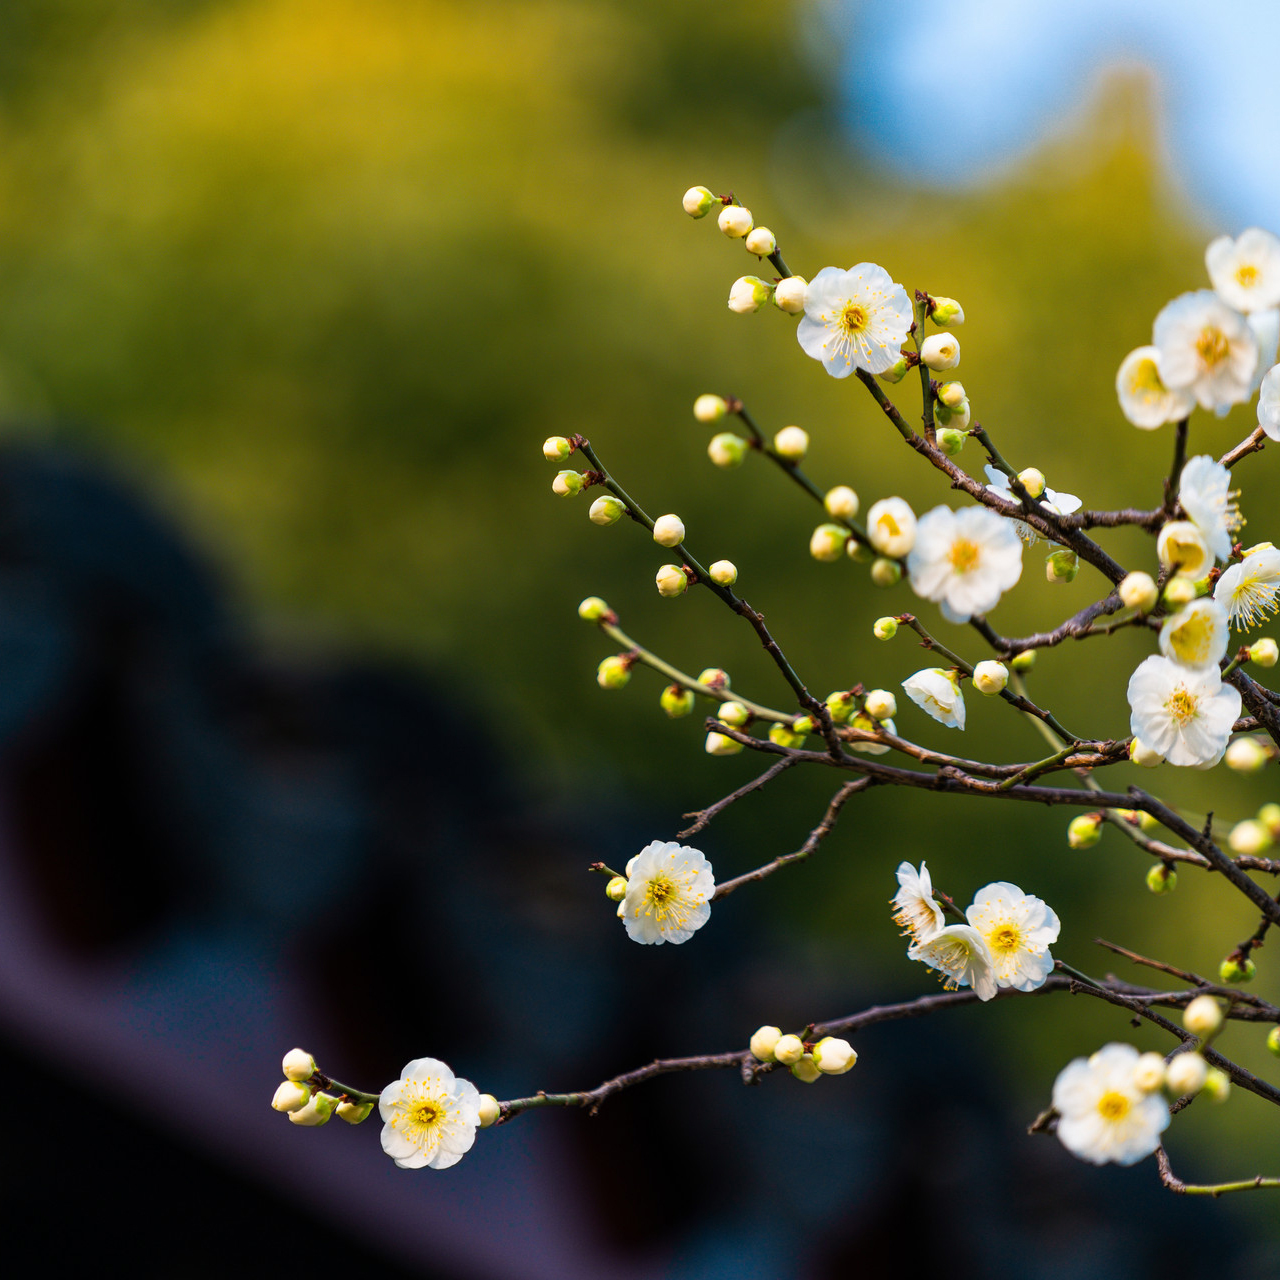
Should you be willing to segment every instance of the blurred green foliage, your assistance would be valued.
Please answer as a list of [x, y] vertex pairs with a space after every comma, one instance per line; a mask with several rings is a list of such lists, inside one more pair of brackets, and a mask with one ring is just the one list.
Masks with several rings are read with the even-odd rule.
[[[819, 484], [851, 483], [868, 504], [896, 492], [921, 510], [953, 496], [902, 445], [856, 382], [835, 382], [800, 352], [784, 315], [733, 316], [724, 307], [730, 282], [756, 263], [678, 205], [689, 184], [737, 191], [800, 273], [872, 259], [905, 284], [960, 298], [967, 310], [960, 377], [1005, 454], [1095, 507], [1157, 501], [1172, 434], [1134, 431], [1116, 409], [1113, 372], [1171, 295], [1203, 285], [1204, 228], [1160, 168], [1146, 80], [1117, 77], [1028, 162], [975, 191], [915, 190], [887, 181], [843, 148], [820, 9], [748, 0], [735, 4], [378, 0], [29, 0], [0, 8], [0, 408], [15, 427], [92, 449], [141, 478], [228, 571], [265, 642], [313, 649], [348, 644], [445, 668], [535, 786], [569, 804], [592, 793], [630, 791], [661, 837], [760, 765], [703, 756], [699, 716], [671, 725], [657, 710], [658, 680], [641, 670], [622, 694], [599, 691], [593, 668], [609, 648], [573, 612], [582, 595], [604, 594], [636, 637], [686, 669], [722, 664], [751, 696], [780, 704], [785, 692], [748, 629], [703, 593], [661, 601], [651, 580], [664, 555], [627, 523], [603, 532], [585, 521], [587, 499], [554, 499], [541, 438], [582, 431], [650, 513], [680, 512], [697, 555], [737, 561], [741, 586], [818, 694], [857, 682], [893, 688], [923, 661], [905, 635], [885, 646], [870, 638], [873, 618], [912, 607], [910, 590], [876, 591], [862, 566], [815, 564], [805, 550], [819, 511], [754, 457], [737, 473], [714, 470], [689, 406], [703, 390], [738, 393], [770, 430], [795, 421], [814, 437], [808, 468]], [[884, 911], [898, 860], [927, 858], [942, 886], [960, 898], [990, 879], [1009, 878], [1052, 901], [1065, 921], [1060, 952], [1087, 971], [1112, 968], [1090, 943], [1096, 933], [1206, 971], [1256, 923], [1235, 894], [1194, 873], [1166, 900], [1144, 890], [1145, 859], [1112, 831], [1091, 851], [1067, 851], [1066, 814], [881, 791], [858, 799], [817, 859], [775, 881], [761, 944], [795, 947], [799, 930], [818, 959], [909, 993], [924, 975], [902, 963]], [[1125, 682], [1152, 640], [1136, 632], [1041, 654], [1033, 691], [1091, 734], [1126, 733]], [[995, 1066], [1032, 1114], [1065, 1058], [1131, 1032], [1120, 1017], [1045, 1001], [1003, 1018]], [[736, 871], [801, 842], [837, 778], [789, 776], [724, 817], [703, 842], [719, 869]], [[1185, 806], [1234, 821], [1275, 795], [1270, 778], [1115, 770]], [[993, 617], [1006, 634], [1053, 624], [1105, 590], [1087, 566], [1071, 586], [1050, 586], [1029, 550], [1023, 584]], [[1203, 1174], [1243, 1174], [1279, 1150], [1248, 1097], [1179, 1127], [1225, 1126], [1234, 1144], [1202, 1152]], [[971, 697], [965, 754], [1034, 759], [1044, 745], [1007, 707]], [[1270, 451], [1241, 466], [1250, 534], [1265, 538], [1277, 460]], [[1221, 453], [1253, 425], [1239, 410], [1224, 421], [1196, 416], [1191, 450]], [[962, 748], [901, 698], [900, 731], [951, 751]], [[1123, 531], [1104, 540], [1122, 561], [1151, 568], [1150, 539]], [[1272, 1079], [1276, 1064], [1239, 1029], [1226, 1048]], [[980, 658], [976, 636], [938, 621], [949, 642]], [[1280, 982], [1265, 952], [1256, 989], [1275, 999]], [[919, 390], [904, 382], [894, 396], [913, 417]], [[601, 856], [626, 858], [601, 832]]]

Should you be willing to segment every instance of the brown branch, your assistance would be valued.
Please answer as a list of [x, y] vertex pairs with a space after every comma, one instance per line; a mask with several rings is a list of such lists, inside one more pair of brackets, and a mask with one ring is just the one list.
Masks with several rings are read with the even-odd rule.
[[1264, 427], [1259, 426], [1239, 444], [1222, 456], [1218, 463], [1230, 469], [1237, 462], [1249, 454], [1260, 451], [1266, 446], [1266, 439]]
[[1205, 1195], [1216, 1198], [1220, 1195], [1239, 1191], [1280, 1187], [1280, 1178], [1269, 1178], [1258, 1175], [1252, 1178], [1229, 1183], [1213, 1184], [1188, 1184], [1179, 1179], [1172, 1171], [1168, 1156], [1163, 1146], [1156, 1148], [1157, 1165], [1162, 1183], [1171, 1192], [1182, 1195]]
[[771, 765], [766, 771], [757, 777], [703, 810], [685, 813], [683, 817], [696, 819], [691, 825], [677, 833], [677, 839], [682, 839], [697, 833], [704, 829], [718, 814], [746, 795], [761, 789], [780, 774], [799, 762], [793, 759], [784, 758]]

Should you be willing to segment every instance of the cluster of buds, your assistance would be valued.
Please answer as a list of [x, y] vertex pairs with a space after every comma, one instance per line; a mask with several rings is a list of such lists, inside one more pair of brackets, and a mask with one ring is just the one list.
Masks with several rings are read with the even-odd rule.
[[275, 1092], [271, 1104], [275, 1110], [286, 1113], [292, 1123], [307, 1127], [316, 1127], [326, 1124], [335, 1114], [349, 1124], [360, 1124], [371, 1112], [374, 1104], [370, 1102], [356, 1103], [345, 1095], [325, 1092], [322, 1086], [330, 1083], [320, 1072], [311, 1054], [299, 1047], [286, 1052], [282, 1062], [282, 1072], [285, 1078]]
[[825, 1037], [810, 1043], [797, 1034], [784, 1034], [778, 1027], [765, 1025], [757, 1029], [750, 1039], [749, 1046], [751, 1054], [761, 1062], [774, 1062], [788, 1067], [794, 1077], [806, 1083], [814, 1083], [821, 1075], [840, 1075], [846, 1073], [857, 1063], [858, 1055], [848, 1041], [837, 1037]]

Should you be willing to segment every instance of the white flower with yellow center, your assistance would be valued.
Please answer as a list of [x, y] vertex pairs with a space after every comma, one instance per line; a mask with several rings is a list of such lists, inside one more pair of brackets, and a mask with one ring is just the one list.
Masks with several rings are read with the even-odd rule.
[[1206, 265], [1214, 289], [1227, 305], [1241, 312], [1255, 312], [1280, 305], [1280, 240], [1270, 232], [1255, 227], [1246, 230], [1236, 240], [1224, 235], [1213, 240], [1206, 249]]
[[1244, 523], [1235, 500], [1239, 493], [1231, 489], [1231, 472], [1208, 455], [1200, 455], [1186, 461], [1179, 482], [1179, 499], [1188, 516], [1201, 532], [1209, 549], [1217, 559], [1225, 561], [1230, 557], [1235, 534]]
[[674, 843], [653, 841], [627, 863], [627, 892], [618, 910], [630, 939], [643, 944], [683, 943], [708, 921], [715, 886], [711, 865], [700, 851]]
[[884, 269], [872, 263], [861, 263], [845, 271], [832, 267], [823, 268], [808, 284], [805, 294], [805, 313], [797, 328], [797, 338], [805, 353], [823, 362], [830, 375], [842, 379], [858, 368], [877, 375], [888, 370], [895, 364], [914, 320], [912, 305], [904, 288], [893, 281]]
[[1267, 436], [1273, 440], [1280, 441], [1280, 365], [1274, 365], [1264, 376], [1260, 384], [1258, 410], [1259, 424]]
[[[1040, 498], [1041, 504], [1054, 514], [1071, 514], [1081, 507], [1082, 501], [1078, 496], [1053, 490], [1045, 485]], [[1020, 505], [1020, 500], [1009, 486], [1009, 477], [993, 466], [987, 464], [984, 469], [990, 483], [986, 486], [989, 491], [1015, 505]], [[1030, 546], [1040, 540], [1040, 535], [1033, 527], [1024, 521], [1014, 519], [1012, 524], [1019, 537]]]
[[1173, 765], [1206, 768], [1218, 763], [1225, 752], [1235, 721], [1240, 714], [1241, 698], [1236, 688], [1222, 682], [1216, 666], [1189, 668], [1154, 654], [1143, 661], [1129, 680], [1127, 695], [1131, 710], [1131, 733]]
[[1005, 882], [993, 882], [978, 892], [972, 904], [966, 911], [966, 918], [982, 937], [992, 957], [994, 975], [999, 986], [1031, 991], [1041, 986], [1052, 971], [1054, 962], [1048, 948], [1059, 937], [1060, 923], [1058, 917], [1040, 898], [1025, 894], [1015, 885]]
[[954, 512], [942, 504], [920, 517], [915, 543], [906, 562], [912, 588], [919, 596], [939, 603], [944, 617], [953, 622], [964, 623], [975, 613], [985, 613], [997, 604], [1002, 594], [1016, 584], [1022, 573], [1022, 543], [1009, 521], [984, 507], [969, 507]]
[[1225, 607], [1232, 626], [1241, 632], [1255, 627], [1278, 610], [1277, 597], [1280, 592], [1280, 551], [1272, 546], [1247, 554], [1241, 563], [1230, 565], [1220, 576], [1215, 586], [1213, 598]]
[[945, 975], [944, 987], [948, 990], [970, 986], [984, 1003], [994, 997], [998, 989], [993, 958], [985, 940], [975, 928], [966, 924], [952, 924], [941, 929], [926, 940], [915, 943], [908, 949], [908, 958], [920, 961]]
[[1162, 564], [1167, 568], [1174, 570], [1177, 576], [1195, 581], [1205, 575], [1213, 566], [1213, 557], [1203, 534], [1198, 526], [1190, 521], [1169, 521], [1161, 529], [1157, 539], [1157, 554]]
[[1187, 417], [1195, 406], [1195, 395], [1187, 390], [1170, 390], [1160, 376], [1159, 347], [1145, 346], [1134, 350], [1125, 357], [1117, 374], [1116, 388], [1122, 413], [1135, 426], [1148, 430]]
[[1226, 653], [1229, 633], [1229, 621], [1226, 609], [1215, 600], [1206, 597], [1195, 600], [1185, 608], [1165, 621], [1160, 633], [1159, 641], [1161, 652], [1168, 658], [1187, 667], [1217, 666]]
[[902, 683], [902, 687], [914, 703], [943, 725], [963, 730], [965, 726], [965, 706], [956, 673], [946, 669], [932, 668], [918, 671]]
[[383, 1088], [379, 1100], [379, 1111], [384, 1123], [381, 1138], [383, 1149], [402, 1168], [447, 1168], [457, 1163], [473, 1144], [480, 1121], [480, 1093], [470, 1081], [458, 1078], [446, 1064], [433, 1058], [420, 1058], [407, 1063], [399, 1079]]
[[1152, 341], [1159, 351], [1158, 366], [1163, 383], [1173, 390], [1190, 390], [1202, 407], [1211, 409], [1241, 402], [1249, 398], [1251, 383], [1258, 361], [1258, 343], [1244, 316], [1226, 305], [1209, 289], [1184, 294], [1165, 306], [1156, 318]]
[[1133, 1164], [1154, 1152], [1171, 1119], [1167, 1104], [1159, 1092], [1145, 1092], [1134, 1079], [1140, 1056], [1135, 1047], [1112, 1042], [1087, 1059], [1079, 1058], [1067, 1065], [1055, 1080], [1051, 1102], [1059, 1114], [1056, 1134], [1067, 1149], [1082, 1160], [1099, 1165], [1111, 1162], [1123, 1165]]
[[917, 520], [909, 504], [898, 496], [876, 501], [867, 513], [867, 527], [868, 537], [877, 551], [883, 556], [900, 557], [909, 553], [914, 544], [917, 532]]
[[896, 873], [900, 888], [891, 901], [894, 911], [891, 919], [901, 929], [903, 936], [911, 936], [914, 942], [925, 942], [945, 926], [945, 916], [942, 908], [933, 896], [931, 877], [923, 861], [918, 874], [909, 862], [904, 861], [899, 866]]

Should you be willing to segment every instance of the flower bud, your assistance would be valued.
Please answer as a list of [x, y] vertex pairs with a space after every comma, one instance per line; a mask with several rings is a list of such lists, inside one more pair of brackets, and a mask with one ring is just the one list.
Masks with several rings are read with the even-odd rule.
[[932, 309], [929, 314], [929, 318], [939, 327], [948, 328], [958, 326], [964, 323], [964, 313], [960, 304], [952, 298], [934, 297], [932, 301]]
[[943, 406], [950, 409], [956, 409], [968, 399], [962, 383], [958, 381], [948, 381], [939, 386], [936, 393], [937, 401]]
[[723, 207], [718, 217], [718, 226], [725, 235], [731, 238], [743, 238], [751, 231], [754, 224], [750, 211], [743, 206], [731, 204]]
[[896, 699], [892, 692], [881, 689], [874, 689], [867, 693], [864, 703], [865, 712], [879, 722], [892, 718], [896, 713], [897, 708]]
[[738, 572], [733, 562], [724, 559], [713, 562], [709, 567], [708, 572], [713, 582], [723, 587], [731, 587], [737, 580]]
[[1162, 527], [1157, 540], [1157, 553], [1162, 564], [1176, 572], [1178, 576], [1194, 581], [1202, 576], [1213, 564], [1213, 558], [1198, 527], [1192, 521], [1169, 521]]
[[600, 662], [597, 669], [597, 682], [603, 689], [620, 689], [628, 683], [631, 677], [630, 672], [630, 665], [625, 659], [618, 655], [611, 655]]
[[870, 547], [860, 541], [855, 537], [851, 537], [846, 544], [846, 555], [856, 563], [865, 563], [870, 561], [873, 557]]
[[813, 717], [809, 715], [801, 715], [792, 722], [792, 726], [795, 731], [805, 736], [813, 734], [817, 732], [817, 723]]
[[[896, 735], [896, 727], [891, 717], [879, 722], [864, 712], [858, 712], [849, 721], [850, 727], [864, 733], [877, 734], [884, 732]], [[864, 754], [873, 755], [884, 755], [891, 749], [888, 745], [867, 741], [850, 742], [851, 750]]]
[[1139, 739], [1135, 737], [1130, 741], [1129, 752], [1130, 760], [1141, 767], [1148, 768], [1153, 768], [1164, 762], [1164, 757], [1149, 747]]
[[726, 469], [734, 468], [741, 465], [745, 457], [746, 441], [732, 432], [722, 432], [712, 437], [708, 444], [707, 453], [714, 465]]
[[559, 496], [575, 496], [584, 488], [584, 478], [582, 474], [571, 470], [561, 470], [555, 477], [552, 484], [553, 492]]
[[608, 899], [616, 903], [621, 901], [626, 897], [628, 882], [626, 876], [614, 876], [606, 883], [605, 894]]
[[744, 242], [745, 247], [748, 252], [758, 257], [767, 257], [775, 252], [777, 248], [776, 238], [769, 228], [761, 227], [754, 227], [746, 236]]
[[571, 443], [567, 438], [560, 436], [551, 436], [544, 441], [543, 448], [544, 458], [549, 461], [559, 461], [569, 456], [573, 450]]
[[[1151, 834], [1155, 832], [1161, 824], [1154, 816], [1144, 811], [1138, 811], [1138, 824], [1141, 831], [1146, 834]], [[1131, 748], [1131, 760], [1132, 758], [1132, 746]]]
[[769, 1062], [774, 1060], [775, 1049], [782, 1035], [779, 1027], [766, 1025], [758, 1028], [750, 1039], [749, 1046], [751, 1054], [761, 1062]]
[[744, 276], [736, 280], [732, 286], [727, 304], [730, 310], [740, 314], [749, 314], [758, 311], [761, 306], [770, 300], [772, 293], [772, 286], [765, 281], [755, 276]]
[[1266, 1046], [1271, 1053], [1280, 1056], [1280, 1024], [1270, 1030], [1266, 1039]]
[[352, 1125], [357, 1125], [363, 1122], [371, 1114], [374, 1104], [373, 1102], [357, 1103], [344, 1099], [338, 1103], [335, 1109], [336, 1115], [345, 1122]]
[[694, 403], [693, 411], [696, 420], [702, 423], [711, 423], [724, 417], [727, 412], [727, 403], [724, 398], [717, 395], [707, 393], [697, 397]]
[[688, 584], [688, 577], [684, 570], [679, 566], [669, 564], [661, 566], [656, 575], [655, 580], [658, 591], [663, 597], [672, 598], [680, 596], [686, 591]]
[[986, 696], [995, 696], [1002, 692], [1008, 683], [1009, 675], [1007, 668], [1000, 662], [993, 660], [984, 660], [975, 666], [972, 679], [974, 688]]
[[833, 518], [844, 520], [852, 520], [858, 514], [859, 500], [855, 491], [848, 486], [838, 485], [829, 490], [824, 497], [824, 508]]
[[800, 1037], [793, 1034], [787, 1034], [780, 1037], [774, 1047], [774, 1056], [775, 1060], [785, 1065], [791, 1065], [800, 1060], [805, 1051], [803, 1042]]
[[822, 1073], [816, 1065], [812, 1054], [806, 1052], [799, 1060], [791, 1065], [790, 1069], [792, 1076], [805, 1083], [812, 1083], [819, 1079]]
[[300, 1109], [310, 1101], [312, 1091], [309, 1085], [300, 1081], [286, 1080], [279, 1085], [272, 1098], [271, 1105], [275, 1110], [282, 1112], [292, 1112]]
[[1118, 593], [1123, 604], [1142, 613], [1150, 612], [1155, 606], [1159, 597], [1157, 585], [1150, 575], [1141, 571], [1128, 573], [1118, 586]]
[[1079, 559], [1075, 552], [1065, 549], [1061, 549], [1051, 553], [1046, 557], [1045, 566], [1046, 580], [1051, 583], [1071, 583], [1079, 573]]
[[1256, 976], [1256, 965], [1252, 959], [1231, 955], [1224, 959], [1219, 966], [1219, 977], [1222, 982], [1232, 984], [1242, 984], [1250, 981]]
[[1196, 997], [1188, 1004], [1183, 1015], [1183, 1023], [1186, 1030], [1192, 1034], [1203, 1039], [1215, 1035], [1223, 1024], [1223, 1014], [1217, 999], [1207, 994]]
[[1258, 820], [1264, 824], [1274, 839], [1280, 839], [1280, 804], [1269, 803], [1262, 805], [1257, 814]]
[[1264, 768], [1269, 759], [1269, 754], [1264, 746], [1255, 738], [1246, 736], [1233, 740], [1227, 748], [1224, 759], [1228, 767], [1235, 771], [1247, 774], [1257, 772]]
[[880, 557], [871, 564], [870, 576], [874, 585], [884, 588], [889, 588], [896, 585], [901, 581], [902, 573], [901, 566], [896, 560]]
[[775, 722], [769, 727], [769, 740], [779, 746], [791, 749], [798, 748], [803, 744], [805, 735], [796, 731], [791, 725], [783, 722]]
[[833, 1075], [844, 1074], [856, 1064], [858, 1056], [856, 1052], [847, 1040], [834, 1037], [825, 1037], [816, 1043], [812, 1052], [813, 1063], [821, 1073]]
[[1029, 671], [1036, 665], [1036, 651], [1032, 649], [1024, 650], [1013, 656], [1009, 663], [1010, 669], [1016, 673], [1023, 673]]
[[716, 756], [726, 756], [740, 753], [744, 748], [742, 744], [718, 732], [709, 732], [705, 741], [705, 749], [707, 753]]
[[670, 719], [682, 718], [692, 712], [694, 708], [694, 695], [692, 691], [685, 689], [678, 685], [670, 685], [665, 688], [660, 696], [660, 706]]
[[578, 607], [578, 616], [587, 621], [597, 621], [610, 612], [608, 605], [604, 600], [596, 596], [592, 596], [584, 599]]
[[1228, 835], [1228, 845], [1234, 853], [1250, 856], [1258, 856], [1271, 846], [1272, 838], [1269, 830], [1264, 824], [1254, 819], [1247, 819], [1235, 824]]
[[1096, 814], [1085, 814], [1072, 819], [1068, 827], [1068, 842], [1070, 847], [1074, 849], [1088, 848], [1098, 843], [1102, 819]]
[[898, 624], [895, 618], [886, 616], [878, 619], [873, 626], [873, 633], [876, 638], [885, 641], [893, 639], [898, 629]]
[[877, 501], [867, 513], [867, 526], [869, 541], [882, 556], [898, 558], [907, 555], [914, 546], [917, 526], [916, 517], [908, 504], [898, 496]]
[[1275, 666], [1280, 653], [1280, 648], [1274, 638], [1263, 637], [1249, 647], [1249, 660], [1261, 667], [1268, 668]]
[[1162, 863], [1157, 863], [1150, 867], [1146, 875], [1146, 883], [1149, 890], [1153, 893], [1159, 895], [1171, 893], [1176, 889], [1177, 881], [1177, 873], [1173, 868]]
[[669, 548], [674, 548], [684, 541], [685, 533], [685, 526], [678, 516], [673, 514], [668, 514], [659, 517], [654, 523], [653, 534], [653, 540], [660, 545]]
[[1197, 592], [1194, 584], [1185, 578], [1173, 577], [1167, 583], [1163, 592], [1163, 601], [1170, 610], [1180, 610], [1197, 597]]
[[486, 1128], [492, 1126], [501, 1114], [501, 1104], [492, 1094], [480, 1094], [479, 1101], [479, 1128]]
[[1204, 1094], [1216, 1103], [1223, 1103], [1228, 1099], [1231, 1091], [1231, 1083], [1230, 1078], [1225, 1071], [1215, 1067], [1210, 1067], [1207, 1072], [1203, 1088]]
[[905, 377], [911, 366], [904, 356], [900, 356], [897, 361], [885, 371], [877, 375], [882, 381], [892, 385], [899, 383]]
[[933, 371], [943, 371], [957, 367], [960, 360], [960, 350], [958, 340], [953, 335], [945, 333], [932, 335], [923, 341], [920, 351], [920, 361]]
[[331, 1119], [338, 1100], [334, 1096], [321, 1092], [316, 1092], [307, 1104], [300, 1108], [289, 1112], [288, 1116], [291, 1122], [306, 1127], [318, 1127], [325, 1124]]
[[791, 461], [798, 461], [804, 457], [809, 447], [809, 434], [797, 426], [786, 426], [774, 435], [773, 448], [778, 456]]
[[287, 1080], [294, 1081], [305, 1081], [310, 1079], [317, 1069], [315, 1061], [311, 1054], [301, 1048], [294, 1048], [284, 1055], [282, 1062], [282, 1072]]
[[600, 526], [609, 526], [617, 522], [624, 513], [626, 508], [620, 500], [611, 495], [602, 495], [593, 502], [588, 512], [590, 520]]
[[736, 728], [741, 728], [748, 724], [751, 719], [751, 713], [745, 705], [740, 702], [732, 700], [721, 704], [717, 712], [717, 718], [723, 723]]
[[961, 453], [968, 438], [967, 431], [948, 427], [937, 430], [936, 441], [939, 449], [949, 458], [955, 458]]
[[811, 536], [809, 547], [810, 556], [822, 562], [834, 562], [843, 558], [846, 543], [850, 535], [846, 529], [841, 526], [829, 523], [818, 526]]
[[856, 699], [850, 691], [832, 691], [824, 701], [833, 723], [840, 724], [846, 723], [856, 707]]
[[1148, 1052], [1140, 1055], [1134, 1067], [1132, 1079], [1135, 1086], [1144, 1092], [1151, 1093], [1163, 1087], [1166, 1076], [1166, 1065], [1160, 1053]]
[[682, 205], [685, 212], [694, 219], [704, 218], [716, 204], [720, 203], [710, 190], [702, 186], [696, 186], [690, 188], [683, 196]]
[[774, 290], [774, 303], [781, 310], [789, 314], [798, 314], [804, 311], [806, 302], [807, 282], [803, 277], [793, 276], [779, 281]]
[[707, 668], [702, 671], [698, 677], [697, 682], [709, 688], [721, 690], [726, 690], [730, 688], [730, 678], [727, 672], [719, 668]]
[[1198, 1053], [1184, 1052], [1173, 1058], [1166, 1066], [1166, 1085], [1170, 1093], [1177, 1097], [1196, 1094], [1203, 1088], [1208, 1070], [1206, 1062]]

